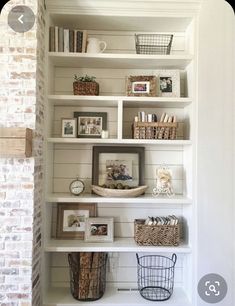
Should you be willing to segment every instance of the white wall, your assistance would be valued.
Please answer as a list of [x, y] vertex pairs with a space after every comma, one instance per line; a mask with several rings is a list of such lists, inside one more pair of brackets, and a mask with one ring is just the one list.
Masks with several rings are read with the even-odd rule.
[[[235, 20], [233, 11], [226, 1], [218, 0], [204, 0], [199, 20], [199, 60], [198, 131], [198, 145], [197, 152], [198, 162], [197, 169], [198, 173], [197, 177], [198, 181], [197, 191], [198, 197], [198, 280], [207, 273], [218, 273], [226, 279], [228, 286], [227, 298], [217, 304], [222, 306], [235, 305], [234, 292], [235, 284], [232, 278], [235, 272], [234, 258], [234, 237], [233, 184], [233, 141], [234, 95], [234, 58]], [[198, 297], [197, 306], [208, 305]]]

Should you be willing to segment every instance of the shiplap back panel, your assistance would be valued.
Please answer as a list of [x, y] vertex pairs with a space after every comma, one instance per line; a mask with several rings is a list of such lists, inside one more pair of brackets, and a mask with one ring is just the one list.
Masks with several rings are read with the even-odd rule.
[[[107, 47], [105, 51], [103, 52], [108, 53], [122, 53], [129, 54], [136, 53], [135, 42], [135, 33], [137, 34], [143, 33], [145, 32], [140, 32], [136, 33], [137, 32], [123, 31], [90, 31], [92, 30], [88, 31], [88, 38], [91, 37], [95, 37], [107, 43]], [[186, 53], [185, 38], [185, 33], [183, 32], [179, 32], [175, 33], [170, 33], [171, 34], [173, 34], [173, 38], [171, 50], [171, 54], [182, 54]], [[157, 33], [160, 34], [169, 34], [169, 33]]]
[[[91, 189], [92, 169], [92, 145], [74, 145], [68, 147], [65, 145], [56, 145], [54, 152], [54, 173], [53, 186], [54, 192], [69, 192], [69, 185], [73, 179], [77, 176], [83, 180], [85, 184], [85, 192], [90, 193]], [[167, 164], [172, 171], [172, 177], [173, 187], [176, 194], [184, 194], [183, 185], [184, 180], [183, 163], [183, 153], [182, 148], [166, 149], [157, 146], [149, 147], [151, 146], [145, 148], [145, 182], [148, 186], [146, 193], [152, 193], [152, 189], [156, 184], [156, 169], [162, 164]]]
[[[107, 285], [111, 285], [117, 288], [137, 288], [137, 262], [135, 253], [109, 253], [107, 265]], [[53, 287], [69, 287], [69, 282], [70, 278], [69, 276], [68, 253], [53, 253], [51, 263], [51, 283]], [[183, 281], [184, 261], [185, 260], [184, 255], [178, 255], [177, 262], [175, 268], [175, 286], [182, 286]], [[169, 257], [172, 255], [166, 254], [158, 254]], [[148, 253], [143, 254], [139, 253], [139, 256], [144, 255], [148, 255]]]
[[[81, 68], [71, 68], [55, 67], [55, 73], [54, 86], [55, 94], [73, 94], [73, 85], [74, 75], [83, 76], [87, 75], [96, 77], [96, 81], [99, 83], [100, 89], [100, 95], [109, 96], [119, 96], [117, 95], [126, 96], [126, 78], [130, 75], [158, 75], [161, 70], [151, 69], [121, 69]], [[187, 79], [185, 71], [181, 70], [180, 73], [180, 83], [181, 95], [182, 97], [186, 96], [187, 90]]]

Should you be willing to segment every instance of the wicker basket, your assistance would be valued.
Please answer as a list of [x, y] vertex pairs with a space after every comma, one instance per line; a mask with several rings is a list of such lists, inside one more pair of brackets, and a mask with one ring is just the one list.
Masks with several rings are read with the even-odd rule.
[[175, 246], [179, 245], [180, 239], [180, 226], [179, 224], [175, 225], [145, 225], [145, 220], [143, 219], [136, 219], [134, 223], [134, 238], [136, 242], [138, 245], [147, 246]]
[[74, 95], [99, 95], [99, 84], [96, 82], [86, 82], [77, 81], [73, 82], [73, 87]]
[[136, 49], [136, 53], [139, 54], [170, 54], [173, 37], [173, 35], [171, 34], [135, 34]]
[[136, 139], [168, 139], [172, 140], [176, 139], [178, 123], [176, 122], [172, 123], [154, 122], [135, 122], [133, 125], [133, 138]]

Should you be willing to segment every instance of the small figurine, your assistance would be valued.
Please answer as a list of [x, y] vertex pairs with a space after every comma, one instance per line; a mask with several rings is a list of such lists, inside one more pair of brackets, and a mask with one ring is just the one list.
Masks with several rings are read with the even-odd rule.
[[152, 194], [153, 196], [157, 196], [161, 194], [167, 194], [168, 197], [170, 197], [174, 195], [174, 193], [172, 185], [172, 174], [171, 170], [167, 167], [165, 166], [161, 166], [161, 167], [157, 169], [157, 182], [156, 187], [153, 188], [153, 192]]

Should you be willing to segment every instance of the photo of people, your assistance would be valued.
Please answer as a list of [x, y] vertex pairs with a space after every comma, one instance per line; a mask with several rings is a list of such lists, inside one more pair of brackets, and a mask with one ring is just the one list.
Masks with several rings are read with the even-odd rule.
[[115, 181], [123, 181], [132, 180], [132, 165], [131, 161], [119, 160], [107, 160], [106, 163], [106, 180], [109, 182], [114, 180]]
[[85, 218], [88, 217], [89, 217], [89, 212], [84, 210], [75, 211], [69, 210], [64, 210], [63, 227], [63, 231], [67, 231], [65, 232], [72, 231], [70, 232], [79, 231], [84, 231], [85, 229]]
[[149, 93], [149, 82], [147, 81], [140, 82], [140, 81], [138, 82], [133, 82], [132, 85], [132, 92], [135, 93]]
[[172, 78], [170, 77], [160, 77], [160, 88], [161, 92], [166, 92], [171, 93], [172, 91]]
[[78, 135], [84, 135], [89, 136], [96, 135], [101, 135], [102, 127], [102, 117], [79, 117], [78, 120]]
[[62, 119], [62, 137], [75, 137], [76, 135], [76, 119], [72, 119], [74, 118], [70, 119]]

